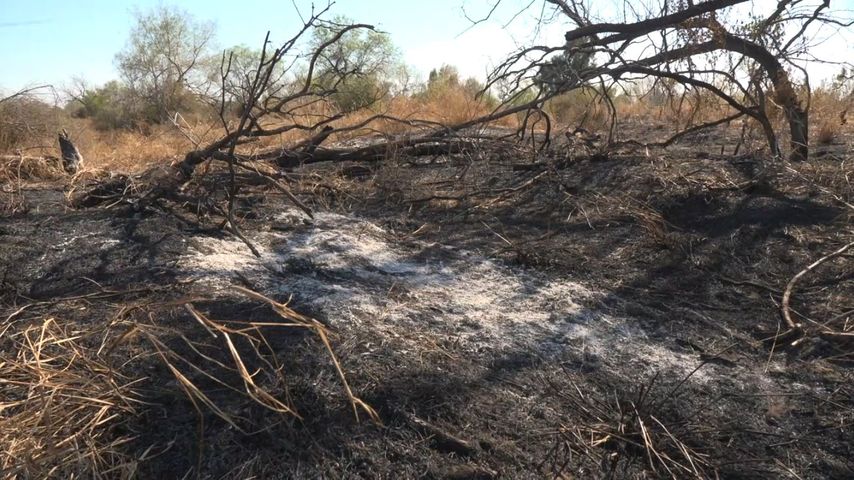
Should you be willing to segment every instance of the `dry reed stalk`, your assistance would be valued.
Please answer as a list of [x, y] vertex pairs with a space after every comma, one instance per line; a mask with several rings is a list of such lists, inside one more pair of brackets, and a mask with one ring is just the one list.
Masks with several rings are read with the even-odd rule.
[[113, 428], [134, 414], [138, 400], [134, 387], [137, 381], [126, 378], [109, 367], [90, 344], [98, 344], [94, 337], [107, 334], [106, 330], [76, 331], [63, 326], [60, 320], [50, 317], [35, 325], [13, 319], [3, 326], [4, 334], [0, 343], [0, 384], [4, 393], [0, 404], [0, 476], [6, 478], [132, 478], [138, 461], [128, 455], [121, 448], [131, 437], [113, 434]]
[[372, 421], [380, 423], [379, 415], [371, 406], [353, 394], [339, 361], [335, 354], [327, 334], [327, 328], [317, 320], [294, 311], [285, 304], [279, 303], [261, 294], [240, 286], [233, 286], [233, 289], [249, 297], [266, 303], [272, 307], [274, 311], [284, 318], [313, 331], [325, 346], [353, 409], [355, 418], [359, 418], [359, 409], [364, 411]]
[[20, 182], [24, 180], [54, 180], [63, 177], [65, 174], [58, 159], [51, 157], [46, 157], [15, 155], [2, 155], [0, 158], [0, 181], [5, 182]]
[[[353, 393], [340, 362], [335, 354], [325, 326], [319, 322], [257, 292], [235, 285], [234, 290], [250, 298], [270, 305], [285, 321], [253, 322], [219, 321], [213, 320], [189, 303], [183, 304], [184, 308], [205, 331], [205, 335], [212, 343], [191, 339], [182, 333], [152, 325], [137, 324], [136, 328], [144, 334], [199, 414], [200, 450], [203, 442], [202, 410], [206, 409], [239, 431], [246, 433], [251, 430], [245, 419], [229, 412], [207, 393], [198, 380], [213, 382], [224, 392], [229, 392], [275, 413], [301, 419], [291, 402], [287, 391], [282, 365], [264, 332], [274, 328], [289, 328], [308, 329], [318, 338], [329, 356], [357, 420], [360, 412], [365, 412], [373, 422], [381, 423], [377, 412]], [[167, 345], [165, 339], [170, 337], [183, 341], [182, 349]], [[267, 380], [267, 384], [259, 382], [259, 378]]]

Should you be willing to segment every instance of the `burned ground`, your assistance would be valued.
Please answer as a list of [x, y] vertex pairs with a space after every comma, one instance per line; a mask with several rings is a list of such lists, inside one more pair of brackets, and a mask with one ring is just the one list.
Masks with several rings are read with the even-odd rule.
[[[51, 319], [93, 350], [109, 374], [133, 383], [133, 403], [103, 425], [105, 439], [127, 439], [114, 449], [123, 457], [121, 470], [143, 477], [262, 478], [636, 478], [850, 478], [854, 473], [851, 346], [809, 335], [793, 347], [769, 342], [781, 328], [779, 303], [787, 281], [814, 260], [852, 241], [848, 149], [841, 145], [807, 164], [778, 165], [770, 183], [752, 181], [770, 163], [757, 155], [712, 154], [727, 137], [703, 138], [650, 154], [628, 150], [597, 158], [564, 143], [534, 157], [503, 146], [426, 160], [395, 158], [355, 175], [344, 165], [316, 165], [291, 171], [292, 185], [316, 211], [311, 221], [272, 191], [244, 190], [242, 230], [262, 255], [257, 259], [239, 239], [217, 229], [215, 220], [195, 217], [192, 206], [164, 199], [141, 210], [125, 205], [70, 210], [61, 183], [31, 185], [22, 191], [27, 211], [0, 220], [5, 360], [14, 358], [18, 333]], [[235, 292], [230, 285], [244, 285], [324, 322], [353, 392], [378, 411], [382, 424], [356, 420], [328, 357], [315, 337], [302, 329], [271, 329], [265, 336], [279, 363], [270, 371], [261, 359], [247, 365], [267, 390], [291, 401], [300, 418], [273, 412], [247, 399], [237, 373], [219, 367], [219, 383], [185, 363], [179, 367], [235, 424], [190, 401], [150, 339], [200, 365], [230, 364], [229, 352], [182, 307], [187, 303], [215, 321], [275, 322], [270, 308]], [[820, 266], [799, 284], [792, 306], [801, 321], [849, 328], [854, 286], [850, 253]], [[13, 475], [18, 460], [9, 450], [2, 464]]]

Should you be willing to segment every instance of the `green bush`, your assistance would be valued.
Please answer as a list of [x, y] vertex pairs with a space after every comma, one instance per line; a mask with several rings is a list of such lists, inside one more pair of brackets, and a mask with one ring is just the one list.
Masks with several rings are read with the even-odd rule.
[[472, 77], [468, 78], [463, 82], [460, 81], [460, 76], [457, 68], [450, 65], [444, 65], [440, 68], [431, 70], [429, 74], [427, 83], [421, 92], [416, 96], [426, 100], [434, 100], [446, 97], [452, 92], [457, 91], [462, 92], [467, 99], [472, 100], [478, 100], [484, 104], [487, 108], [494, 108], [499, 104], [498, 100], [490, 91], [484, 92], [484, 84], [478, 80]]
[[101, 88], [86, 90], [69, 105], [72, 115], [79, 118], [91, 118], [95, 127], [100, 130], [105, 130], [137, 127], [139, 123], [145, 120], [144, 108], [137, 102], [124, 85], [117, 81], [110, 81]]
[[[341, 112], [349, 112], [365, 108], [390, 95], [393, 85], [393, 80], [401, 69], [400, 53], [393, 44], [388, 34], [366, 29], [355, 29], [347, 32], [338, 41], [324, 49], [319, 56], [314, 77], [314, 83], [319, 90], [334, 91], [331, 95], [332, 100]], [[349, 18], [339, 16], [329, 23], [319, 27], [314, 31], [311, 46], [315, 49], [332, 39], [340, 30], [342, 25], [353, 24]]]

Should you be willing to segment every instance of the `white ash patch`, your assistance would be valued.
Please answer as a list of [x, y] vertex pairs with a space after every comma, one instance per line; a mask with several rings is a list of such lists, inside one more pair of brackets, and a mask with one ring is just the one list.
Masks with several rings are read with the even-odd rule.
[[[547, 355], [569, 350], [580, 352], [589, 363], [642, 373], [665, 369], [688, 373], [700, 363], [699, 357], [670, 350], [624, 320], [582, 306], [583, 301], [603, 296], [575, 282], [510, 267], [472, 252], [421, 242], [402, 242], [371, 222], [332, 213], [318, 213], [313, 226], [299, 226], [291, 212], [281, 214], [280, 222], [298, 225], [286, 234], [272, 231], [255, 234], [252, 239], [262, 258], [256, 258], [242, 242], [236, 239], [197, 238], [180, 264], [189, 277], [224, 293], [239, 275], [281, 299], [293, 297], [330, 325], [356, 324], [396, 339], [411, 339], [413, 352], [426, 336], [435, 342], [453, 342], [456, 348], [495, 352], [512, 348], [525, 348]], [[709, 367], [694, 376], [695, 381], [704, 378]]]

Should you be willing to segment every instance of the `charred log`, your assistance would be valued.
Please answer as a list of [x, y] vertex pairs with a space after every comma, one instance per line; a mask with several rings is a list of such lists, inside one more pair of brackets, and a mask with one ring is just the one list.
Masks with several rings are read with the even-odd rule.
[[427, 138], [407, 141], [385, 142], [358, 148], [343, 149], [325, 148], [317, 148], [311, 154], [301, 151], [282, 151], [270, 156], [260, 158], [271, 160], [282, 168], [294, 168], [302, 165], [326, 162], [378, 162], [396, 156], [413, 157], [458, 154], [473, 150], [476, 146], [474, 142], [465, 140]]

